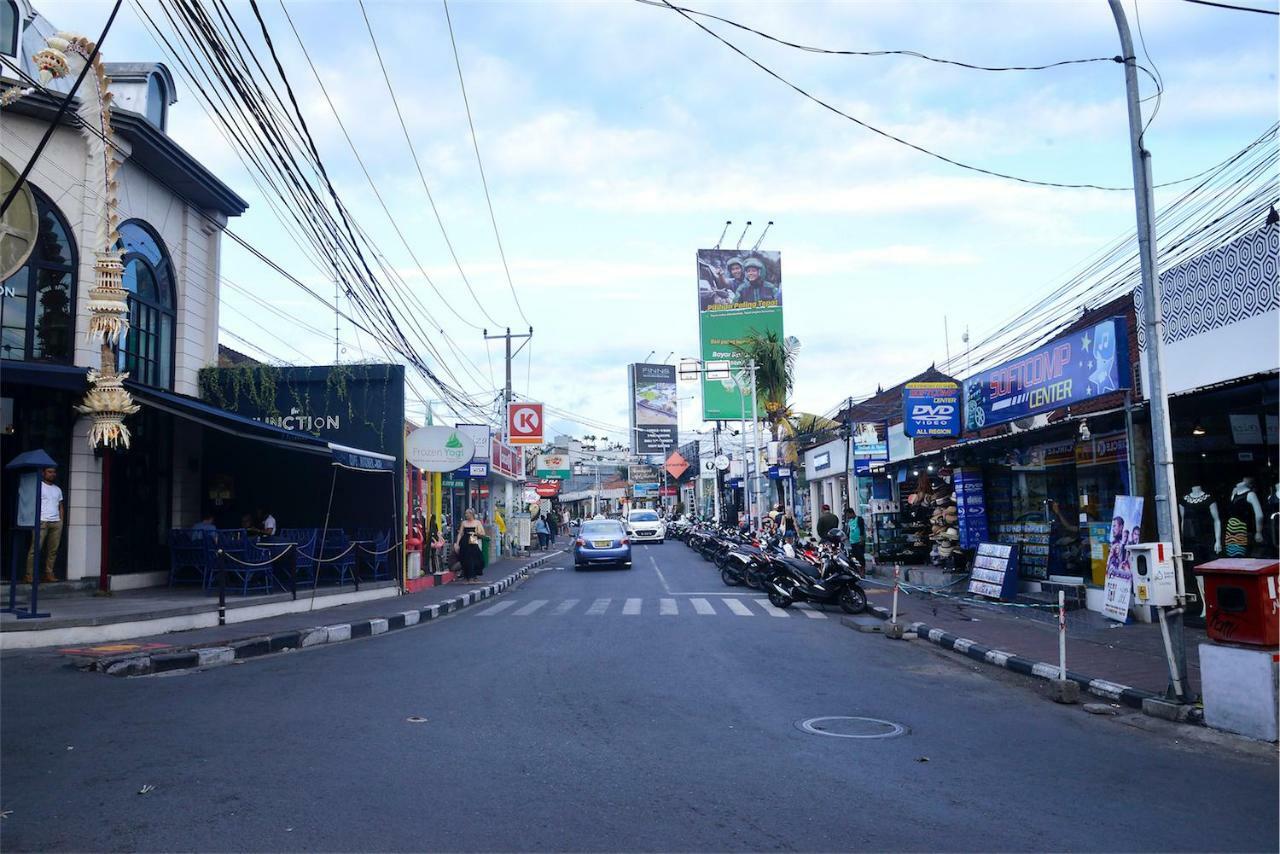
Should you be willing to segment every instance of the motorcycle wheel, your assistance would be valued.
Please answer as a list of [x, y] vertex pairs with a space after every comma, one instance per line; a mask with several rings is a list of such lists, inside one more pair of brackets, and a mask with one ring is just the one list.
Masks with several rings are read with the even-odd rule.
[[726, 568], [721, 571], [721, 578], [723, 583], [727, 586], [739, 586], [742, 582], [737, 578]]
[[865, 592], [859, 587], [851, 585], [843, 590], [839, 596], [839, 605], [848, 614], [857, 614], [863, 612], [867, 606], [867, 600]]
[[788, 608], [795, 602], [792, 598], [781, 593], [771, 588], [768, 593], [768, 600], [773, 606], [782, 609]]
[[743, 578], [746, 584], [749, 588], [758, 590], [763, 589], [764, 585], [756, 574], [756, 573], [749, 571], [744, 572]]
[[716, 566], [723, 571], [726, 568], [728, 560], [728, 554], [723, 554], [721, 555], [717, 555], [715, 562]]

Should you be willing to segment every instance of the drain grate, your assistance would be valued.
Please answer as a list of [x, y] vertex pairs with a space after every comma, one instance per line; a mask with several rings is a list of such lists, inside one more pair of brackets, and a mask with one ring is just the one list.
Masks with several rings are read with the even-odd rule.
[[896, 737], [907, 733], [907, 728], [903, 725], [890, 721], [868, 717], [848, 716], [825, 716], [803, 720], [796, 723], [797, 728], [809, 734], [841, 738], [864, 739], [879, 739]]

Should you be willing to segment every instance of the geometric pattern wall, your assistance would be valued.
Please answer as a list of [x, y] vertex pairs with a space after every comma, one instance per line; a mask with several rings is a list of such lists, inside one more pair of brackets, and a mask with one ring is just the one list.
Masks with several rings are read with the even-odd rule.
[[[1162, 304], [1165, 324], [1165, 343], [1170, 344], [1262, 314], [1280, 310], [1280, 285], [1278, 281], [1278, 257], [1280, 253], [1280, 225], [1266, 225], [1164, 272], [1160, 276]], [[1138, 322], [1139, 348], [1145, 350], [1145, 328], [1142, 322], [1143, 296], [1141, 288], [1135, 288], [1134, 299]]]

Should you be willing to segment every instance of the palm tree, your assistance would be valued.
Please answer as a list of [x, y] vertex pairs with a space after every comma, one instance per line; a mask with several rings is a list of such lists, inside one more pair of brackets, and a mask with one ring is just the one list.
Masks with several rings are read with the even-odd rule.
[[764, 419], [769, 426], [770, 434], [777, 440], [779, 425], [791, 417], [788, 398], [793, 384], [795, 353], [778, 332], [772, 330], [764, 332], [753, 330], [735, 345], [736, 354], [744, 362], [753, 361], [757, 367], [756, 384], [757, 396], [762, 407]]

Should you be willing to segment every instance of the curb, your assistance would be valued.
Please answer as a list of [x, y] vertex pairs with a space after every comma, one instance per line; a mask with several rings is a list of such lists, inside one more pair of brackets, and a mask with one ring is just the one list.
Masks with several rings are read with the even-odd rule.
[[386, 633], [425, 623], [501, 594], [529, 576], [530, 572], [563, 552], [552, 552], [532, 561], [501, 580], [445, 601], [381, 617], [373, 617], [352, 622], [289, 630], [271, 635], [255, 636], [230, 642], [224, 646], [197, 647], [146, 654], [99, 659], [89, 668], [113, 676], [141, 676], [181, 670], [213, 668], [267, 655], [344, 642]]

